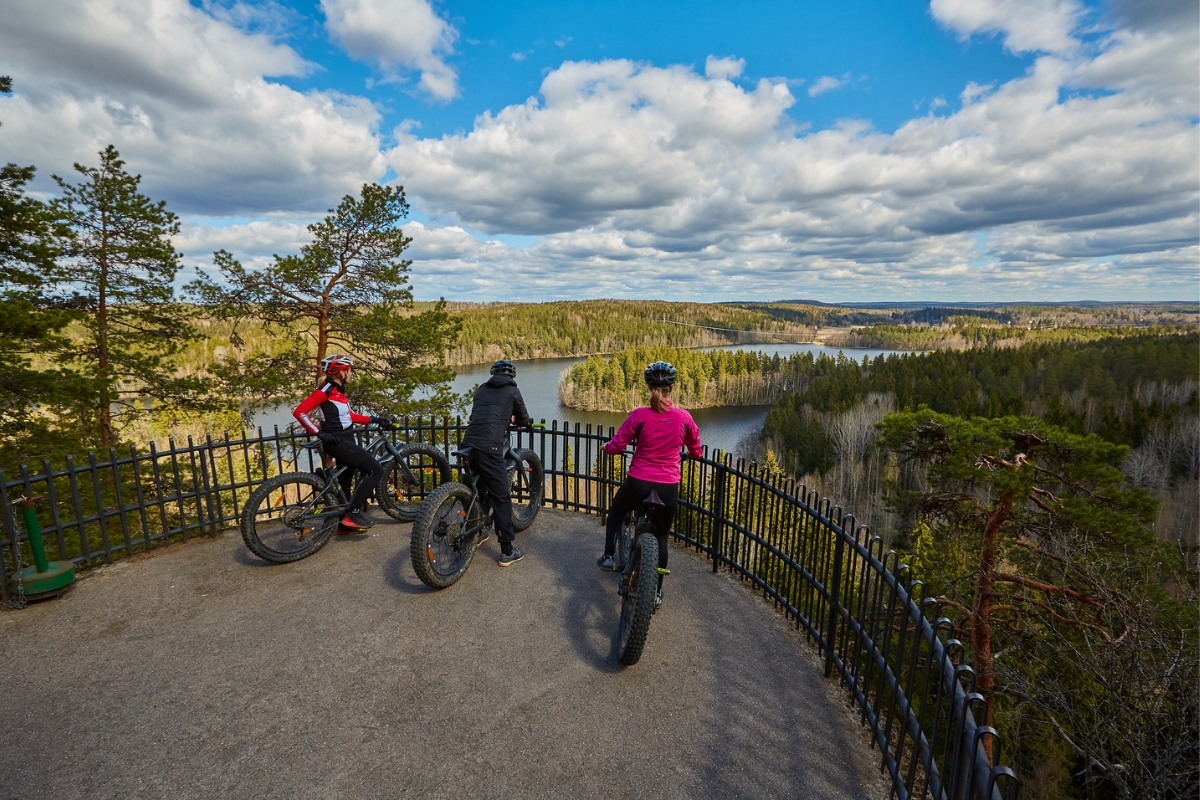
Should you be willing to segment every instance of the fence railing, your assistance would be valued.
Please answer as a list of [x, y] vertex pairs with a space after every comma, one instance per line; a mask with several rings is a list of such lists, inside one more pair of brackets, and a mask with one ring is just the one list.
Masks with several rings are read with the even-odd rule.
[[[755, 585], [823, 652], [827, 677], [838, 675], [869, 729], [897, 798], [1005, 800], [1017, 796], [1016, 775], [1001, 763], [1000, 741], [994, 729], [984, 725], [986, 699], [973, 690], [975, 677], [946, 609], [922, 594], [908, 567], [852, 516], [791, 479], [719, 453], [684, 464], [674, 536], [710, 559], [714, 573], [724, 569]], [[0, 549], [0, 595], [8, 599], [17, 554], [25, 565], [32, 563], [25, 532], [18, 527], [10, 501], [21, 496], [43, 496], [37, 504], [50, 557], [88, 565], [224, 529], [237, 521], [248, 493], [265, 479], [282, 472], [313, 469], [314, 454], [297, 446], [309, 436], [299, 431], [259, 433], [169, 443], [166, 449], [110, 451], [102, 461], [92, 452], [82, 464], [69, 458], [60, 470], [45, 461], [32, 470], [24, 464], [15, 476], [0, 474], [0, 494], [6, 546]], [[546, 470], [546, 506], [587, 513], [604, 513], [624, 476], [625, 458], [607, 456], [601, 447], [613, 431], [554, 422], [544, 430], [518, 432], [518, 444], [536, 450]], [[434, 443], [449, 456], [465, 429], [461, 420], [407, 420], [397, 439]]]

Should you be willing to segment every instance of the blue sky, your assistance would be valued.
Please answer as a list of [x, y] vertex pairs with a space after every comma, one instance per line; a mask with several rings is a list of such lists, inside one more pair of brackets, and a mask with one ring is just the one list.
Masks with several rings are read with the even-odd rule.
[[[734, 15], [728, 2], [638, 3], [551, 2], [518, 4], [473, 2], [440, 3], [437, 8], [460, 31], [455, 54], [448, 59], [458, 72], [462, 96], [443, 103], [379, 80], [378, 69], [352, 59], [328, 40], [319, 2], [291, 2], [286, 5], [295, 14], [287, 40], [308, 60], [322, 67], [307, 77], [283, 79], [299, 90], [332, 88], [371, 98], [385, 112], [385, 130], [406, 119], [419, 120], [423, 136], [437, 136], [469, 128], [482, 110], [497, 110], [536, 95], [545, 73], [567, 60], [590, 61], [617, 58], [664, 65], [685, 63], [702, 69], [708, 55], [729, 56], [746, 60], [742, 82], [751, 85], [760, 78], [782, 78], [796, 82], [800, 102], [787, 113], [797, 122], [822, 129], [845, 117], [860, 117], [889, 132], [924, 110], [938, 97], [952, 104], [938, 110], [943, 113], [958, 104], [958, 95], [967, 81], [983, 84], [1011, 80], [1032, 64], [1032, 54], [1006, 52], [998, 35], [959, 40], [937, 24], [923, 3], [847, 2], [770, 2], [745, 4]], [[846, 86], [810, 97], [807, 92], [818, 78], [847, 76]]]
[[957, 300], [1197, 299], [1200, 294], [1200, 46], [1200, 14], [1193, 0], [931, 0], [925, 3], [494, 3], [417, 0], [11, 0], [0, 36], [0, 73], [14, 77], [15, 93], [0, 100], [0, 159], [37, 165], [41, 192], [111, 141], [144, 180], [144, 188], [182, 216], [186, 275], [209, 268], [212, 250], [223, 247], [252, 265], [300, 248], [309, 222], [365, 181], [400, 182], [412, 202], [413, 282], [417, 296], [477, 300], [639, 297], [709, 300], [809, 297], [826, 301]]

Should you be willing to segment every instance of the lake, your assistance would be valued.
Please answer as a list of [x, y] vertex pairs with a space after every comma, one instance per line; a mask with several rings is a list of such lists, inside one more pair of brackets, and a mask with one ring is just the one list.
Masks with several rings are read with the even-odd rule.
[[[516, 379], [530, 413], [535, 420], [556, 420], [600, 426], [619, 426], [625, 417], [625, 413], [581, 411], [562, 406], [558, 399], [558, 383], [561, 374], [575, 364], [585, 361], [585, 356], [516, 361]], [[760, 430], [767, 414], [768, 406], [720, 407], [690, 410], [700, 429], [703, 445], [728, 451], [736, 451], [738, 443], [745, 437]], [[709, 347], [704, 350], [719, 349], [761, 351], [787, 357], [797, 353], [827, 354], [835, 357], [841, 350], [816, 344], [760, 344]], [[454, 392], [469, 392], [478, 384], [488, 379], [491, 364], [459, 365], [452, 386]], [[256, 415], [255, 423], [269, 429], [273, 424], [282, 428], [294, 421], [289, 406], [274, 408]], [[864, 355], [872, 358], [896, 352], [871, 349], [853, 349], [845, 351], [848, 356], [860, 361]]]

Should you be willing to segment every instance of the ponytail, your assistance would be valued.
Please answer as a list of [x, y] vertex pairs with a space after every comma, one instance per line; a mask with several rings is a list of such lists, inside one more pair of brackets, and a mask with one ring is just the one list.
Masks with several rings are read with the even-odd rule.
[[663, 413], [674, 405], [670, 397], [672, 387], [668, 385], [666, 386], [655, 386], [650, 388], [650, 406], [652, 410], [658, 413]]

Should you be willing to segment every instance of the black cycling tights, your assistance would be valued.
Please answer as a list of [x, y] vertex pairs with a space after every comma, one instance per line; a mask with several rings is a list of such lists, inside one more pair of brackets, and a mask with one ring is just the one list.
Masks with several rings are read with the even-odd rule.
[[678, 504], [678, 485], [673, 483], [656, 483], [628, 476], [612, 500], [606, 523], [605, 555], [612, 555], [615, 551], [615, 542], [627, 513], [640, 510], [645, 499], [654, 489], [665, 505], [655, 513], [651, 520], [655, 527], [659, 546], [659, 568], [666, 568], [668, 560], [668, 536]]
[[324, 451], [336, 459], [338, 467], [348, 467], [339, 477], [344, 493], [350, 494], [354, 472], [360, 473], [360, 480], [349, 500], [347, 511], [362, 511], [368, 497], [384, 476], [385, 470], [372, 456], [367, 450], [355, 443], [351, 436], [337, 438], [323, 444]]

